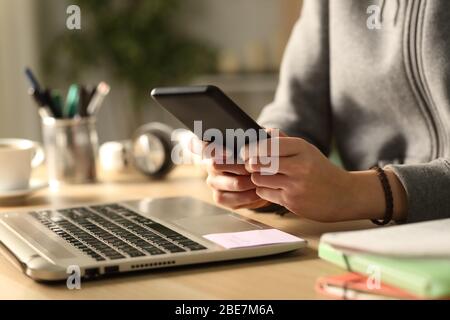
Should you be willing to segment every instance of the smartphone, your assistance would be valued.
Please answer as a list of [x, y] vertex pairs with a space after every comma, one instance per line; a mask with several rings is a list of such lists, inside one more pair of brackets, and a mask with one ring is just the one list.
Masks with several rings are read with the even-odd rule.
[[[263, 138], [268, 138], [268, 136], [258, 124], [248, 115], [231, 99], [216, 86], [208, 85], [204, 86], [164, 87], [153, 89], [151, 93], [152, 98], [161, 106], [178, 119], [200, 139], [207, 142], [214, 142], [214, 138], [207, 134], [208, 129], [215, 129], [220, 131], [223, 137], [222, 142], [224, 146], [229, 146], [232, 141], [227, 141], [227, 129], [241, 129], [245, 132], [250, 129], [254, 129], [256, 136], [252, 135], [245, 135], [245, 140], [234, 138], [234, 151], [239, 150], [243, 143], [253, 142]], [[201, 121], [201, 130], [198, 129], [199, 121]], [[197, 120], [197, 127], [194, 126]]]

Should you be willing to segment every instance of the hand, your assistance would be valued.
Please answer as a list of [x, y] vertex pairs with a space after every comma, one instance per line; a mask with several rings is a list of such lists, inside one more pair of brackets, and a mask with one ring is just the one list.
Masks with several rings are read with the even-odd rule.
[[[256, 187], [251, 180], [250, 174], [245, 168], [244, 164], [227, 164], [217, 160], [226, 158], [226, 152], [223, 152], [223, 155], [214, 155], [214, 157], [206, 159], [206, 168], [208, 175], [206, 182], [212, 189], [214, 201], [219, 204], [234, 209], [244, 208], [253, 209], [260, 208], [269, 204], [269, 202], [260, 198], [256, 193]], [[204, 151], [207, 143], [201, 141], [195, 137], [191, 142], [189, 148], [193, 153], [205, 156]]]
[[[251, 180], [256, 187], [256, 195], [267, 201], [280, 204], [299, 216], [323, 222], [331, 222], [361, 219], [383, 219], [385, 208], [384, 194], [380, 183], [374, 171], [348, 172], [336, 166], [331, 162], [314, 146], [302, 139], [289, 137], [279, 137], [259, 142], [258, 144], [247, 146], [242, 150], [241, 155], [245, 160], [245, 169], [251, 173]], [[396, 204], [394, 215], [394, 219], [401, 219], [405, 214], [406, 194], [395, 174], [386, 170], [392, 189]], [[261, 143], [266, 143], [270, 146], [278, 144], [278, 153], [269, 147], [262, 150], [270, 150], [266, 155], [276, 157], [271, 160], [278, 159], [278, 168], [272, 175], [262, 174], [265, 167], [258, 160], [259, 154], [255, 157], [254, 151], [260, 152]], [[279, 141], [271, 141], [275, 139]]]

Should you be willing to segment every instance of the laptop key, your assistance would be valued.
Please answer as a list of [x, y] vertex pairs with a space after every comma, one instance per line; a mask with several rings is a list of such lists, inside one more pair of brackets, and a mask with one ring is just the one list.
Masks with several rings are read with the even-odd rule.
[[160, 224], [155, 223], [147, 226], [147, 227], [160, 233], [166, 236], [177, 235], [178, 235], [178, 233]]
[[164, 246], [164, 250], [165, 249], [171, 252], [172, 253], [183, 252], [187, 251], [186, 250], [174, 245], [172, 246]]
[[116, 255], [112, 256], [107, 257], [112, 260], [115, 260], [125, 258], [124, 256], [120, 255]]
[[207, 249], [207, 248], [200, 244], [191, 240], [187, 242], [180, 243], [182, 246], [187, 248], [193, 251], [200, 250], [202, 250]]
[[138, 257], [145, 256], [145, 254], [138, 251], [134, 252], [133, 252], [129, 254], [131, 258], [132, 257]]
[[148, 252], [152, 255], [158, 255], [167, 253], [163, 251], [158, 249], [153, 250], [147, 251]]
[[190, 250], [195, 251], [207, 249], [207, 248], [203, 246], [198, 244], [199, 245], [189, 247]]

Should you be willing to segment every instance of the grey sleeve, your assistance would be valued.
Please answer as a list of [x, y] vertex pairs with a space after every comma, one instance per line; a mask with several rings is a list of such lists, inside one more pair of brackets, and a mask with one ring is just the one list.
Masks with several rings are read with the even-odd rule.
[[406, 222], [416, 222], [437, 219], [450, 218], [450, 159], [444, 158], [440, 158], [429, 163], [409, 165], [390, 165], [386, 167], [393, 170], [402, 183], [407, 193], [408, 201], [408, 213]]
[[301, 17], [294, 28], [286, 49], [281, 67], [280, 78], [274, 101], [263, 109], [258, 121], [262, 126], [270, 128], [277, 128], [292, 136], [302, 137], [320, 149], [325, 155], [329, 155], [331, 136], [331, 117], [329, 73], [329, 61], [328, 0], [305, 0]]

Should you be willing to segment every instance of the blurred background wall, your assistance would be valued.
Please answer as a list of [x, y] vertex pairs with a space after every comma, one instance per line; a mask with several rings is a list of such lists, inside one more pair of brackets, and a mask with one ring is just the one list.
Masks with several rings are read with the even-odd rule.
[[37, 2], [28, 0], [0, 0], [0, 137], [18, 137], [36, 139], [40, 137], [39, 120], [33, 103], [27, 94], [27, 84], [24, 80], [23, 71], [24, 66], [27, 65], [37, 68], [39, 64], [39, 58], [37, 26], [39, 22], [36, 7]]
[[[92, 66], [81, 68], [79, 77], [75, 81], [71, 74], [61, 71], [48, 74], [42, 61], [44, 55], [52, 63], [52, 55], [48, 53], [48, 49], [57, 38], [67, 33], [91, 32], [86, 18], [89, 13], [81, 4], [82, 30], [67, 30], [66, 25], [66, 8], [71, 2], [56, 0], [0, 0], [0, 137], [23, 137], [40, 140], [40, 127], [36, 108], [27, 93], [27, 84], [23, 75], [23, 68], [29, 65], [33, 68], [45, 84], [58, 88], [64, 93], [70, 84], [76, 81], [93, 85], [103, 79], [111, 84], [112, 90], [99, 114], [98, 125], [100, 140], [104, 141], [128, 138], [140, 124], [152, 121], [162, 121], [174, 126], [180, 126], [172, 117], [151, 102], [149, 98], [137, 100], [133, 98], [133, 88], [123, 79], [113, 74], [108, 68]], [[181, 83], [205, 84], [209, 83], [218, 85], [235, 99], [248, 112], [255, 118], [263, 106], [272, 100], [277, 81], [279, 64], [287, 40], [292, 27], [300, 14], [301, 0], [183, 0], [169, 19], [174, 31], [182, 37], [189, 37], [211, 48], [214, 53], [214, 67], [208, 72], [191, 72]], [[108, 4], [115, 0], [90, 0], [105, 4], [104, 11], [109, 12]], [[145, 41], [156, 41], [150, 37]], [[148, 93], [152, 85], [148, 83]], [[167, 77], [170, 81], [170, 70]], [[168, 70], [162, 66], [162, 70]]]

